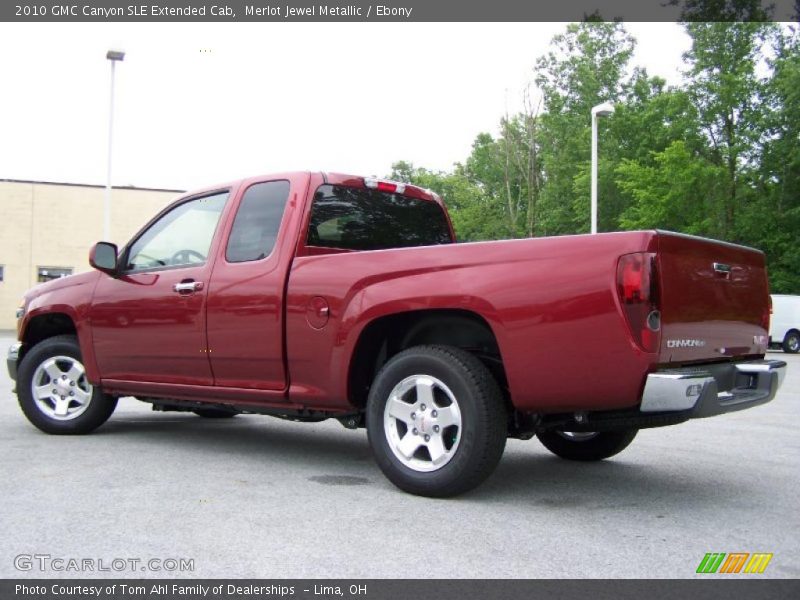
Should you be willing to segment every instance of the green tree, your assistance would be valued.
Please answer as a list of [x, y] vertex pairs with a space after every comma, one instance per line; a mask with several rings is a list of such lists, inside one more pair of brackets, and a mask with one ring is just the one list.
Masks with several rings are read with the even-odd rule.
[[761, 147], [760, 176], [756, 185], [757, 199], [742, 216], [740, 227], [745, 230], [749, 240], [767, 253], [771, 284], [773, 291], [788, 293], [800, 293], [800, 38], [796, 30], [785, 30], [775, 39], [774, 50], [775, 57], [771, 62], [773, 73], [766, 86], [769, 109], [767, 116], [768, 134]]
[[[635, 42], [619, 23], [574, 23], [554, 38], [549, 52], [536, 61], [536, 81], [542, 94], [542, 106], [533, 111], [528, 101], [520, 114], [503, 116], [497, 135], [478, 133], [468, 157], [448, 172], [432, 172], [404, 162], [394, 164], [393, 176], [438, 191], [449, 204], [459, 238], [468, 240], [571, 233], [589, 230], [590, 109], [599, 102], [612, 101], [617, 109], [612, 117], [601, 119], [599, 181], [601, 231], [658, 227], [748, 244], [765, 250], [773, 291], [800, 293], [800, 37], [795, 29], [756, 20], [765, 17], [758, 2], [747, 0], [691, 0], [683, 3], [683, 14], [693, 47], [685, 54], [685, 83], [674, 88], [640, 68], [628, 69]], [[699, 19], [747, 22], [694, 22]]]
[[[633, 205], [640, 201], [629, 186], [621, 185], [617, 168], [621, 164], [635, 163], [643, 167], [655, 167], [657, 154], [663, 152], [675, 141], [682, 141], [690, 152], [697, 152], [703, 145], [697, 132], [697, 113], [688, 95], [682, 90], [667, 88], [664, 79], [649, 76], [645, 69], [636, 68], [629, 80], [624, 83], [622, 95], [602, 137], [599, 170], [599, 194], [600, 198], [599, 231], [612, 231], [625, 226], [621, 221], [623, 214]], [[576, 179], [576, 193], [588, 195], [589, 183], [588, 164], [582, 175]]]
[[[592, 107], [601, 102], [619, 102], [623, 96], [626, 69], [634, 49], [635, 42], [620, 23], [586, 22], [568, 25], [565, 33], [555, 36], [551, 44], [551, 50], [536, 61], [536, 82], [543, 94], [544, 111], [540, 120], [540, 159], [545, 175], [539, 201], [541, 212], [539, 231], [543, 234], [559, 234], [589, 231], [589, 191], [587, 175], [590, 157], [590, 112]], [[605, 136], [601, 136], [600, 156], [611, 156]]]
[[659, 228], [706, 236], [715, 234], [718, 223], [713, 217], [715, 210], [711, 204], [715, 201], [714, 189], [719, 178], [724, 175], [723, 168], [698, 158], [688, 147], [684, 141], [673, 141], [664, 151], [652, 153], [652, 164], [644, 165], [640, 162], [626, 159], [616, 168], [619, 186], [632, 196], [634, 201], [621, 215], [620, 224], [623, 229], [642, 229]]
[[748, 171], [759, 161], [758, 147], [765, 133], [764, 81], [757, 75], [757, 66], [762, 56], [762, 50], [775, 29], [774, 25], [760, 22], [718, 23], [688, 23], [685, 28], [692, 39], [692, 48], [684, 55], [690, 80], [687, 91], [698, 110], [699, 125], [709, 144], [708, 160], [725, 168], [725, 176], [720, 180], [719, 203], [720, 237], [732, 240], [741, 239], [736, 226], [736, 212], [747, 200]]
[[[771, 10], [765, 9], [761, 0], [683, 0], [680, 19], [683, 21], [710, 22], [764, 21], [769, 20]], [[675, 6], [681, 4], [680, 0], [670, 0], [669, 4]]]
[[446, 202], [457, 237], [461, 241], [471, 241], [495, 239], [499, 236], [509, 237], [503, 212], [501, 205], [486, 194], [483, 188], [468, 177], [465, 169], [461, 164], [456, 164], [452, 172], [436, 172], [416, 167], [411, 162], [399, 161], [393, 164], [388, 178], [413, 184], [433, 191], [440, 195]]

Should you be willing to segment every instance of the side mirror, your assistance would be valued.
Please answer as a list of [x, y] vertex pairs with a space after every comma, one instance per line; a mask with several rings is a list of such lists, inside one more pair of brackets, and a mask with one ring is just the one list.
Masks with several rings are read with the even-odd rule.
[[100, 271], [108, 274], [112, 276], [116, 275], [117, 271], [117, 256], [118, 250], [116, 245], [108, 242], [99, 242], [94, 245], [90, 251], [89, 262], [92, 267]]

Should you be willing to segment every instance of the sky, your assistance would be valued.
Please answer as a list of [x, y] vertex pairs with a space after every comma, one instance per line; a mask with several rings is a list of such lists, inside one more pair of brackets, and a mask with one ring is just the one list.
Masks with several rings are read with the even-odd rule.
[[[257, 174], [294, 170], [337, 171], [361, 175], [386, 175], [396, 160], [407, 160], [430, 169], [447, 170], [468, 156], [474, 137], [482, 131], [496, 133], [501, 115], [521, 109], [524, 88], [532, 84], [534, 63], [565, 25], [556, 23], [207, 23], [187, 24], [165, 23], [61, 24], [1, 23], [0, 36], [0, 178], [96, 184], [106, 183], [110, 78], [110, 63], [104, 56], [109, 48], [125, 50], [125, 60], [116, 67], [112, 184], [187, 190]], [[689, 49], [689, 38], [676, 23], [630, 23], [625, 26], [639, 41], [632, 63], [675, 84], [681, 83], [682, 53]]]

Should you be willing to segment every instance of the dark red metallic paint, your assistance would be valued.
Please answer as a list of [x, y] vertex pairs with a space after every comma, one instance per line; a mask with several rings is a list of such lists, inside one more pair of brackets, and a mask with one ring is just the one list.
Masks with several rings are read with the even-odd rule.
[[38, 284], [26, 293], [24, 303], [26, 312], [18, 324], [18, 339], [23, 341], [30, 323], [36, 319], [51, 314], [62, 314], [67, 316], [75, 325], [88, 378], [92, 383], [99, 383], [100, 376], [95, 357], [92, 332], [88, 316], [95, 285], [102, 274], [96, 270]]
[[[658, 251], [662, 301], [662, 339], [660, 357], [661, 362], [688, 362], [735, 356], [760, 355], [766, 353], [766, 337], [760, 345], [755, 339], [766, 335], [762, 316], [769, 311], [769, 294], [764, 254], [753, 249], [701, 238], [671, 233], [662, 233], [659, 237]], [[669, 340], [700, 339], [706, 341], [706, 346], [668, 348]], [[723, 263], [731, 268], [729, 276], [714, 271], [713, 263]]]
[[[475, 313], [489, 325], [498, 341], [514, 404], [521, 410], [548, 412], [634, 407], [639, 401], [645, 376], [661, 364], [764, 354], [752, 336], [767, 335], [760, 316], [768, 300], [763, 255], [751, 249], [654, 231], [502, 241], [363, 252], [344, 252], [305, 246], [305, 237], [313, 193], [323, 182], [364, 187], [362, 178], [339, 174], [285, 173], [249, 179], [229, 185], [231, 192], [205, 265], [117, 276], [91, 272], [38, 286], [29, 293], [20, 339], [32, 317], [54, 311], [68, 315], [76, 324], [89, 378], [114, 393], [344, 412], [350, 410], [348, 380], [354, 348], [366, 326], [380, 317], [411, 311], [454, 309]], [[273, 253], [260, 261], [232, 264], [225, 261], [225, 243], [243, 192], [251, 184], [278, 179], [290, 180], [290, 197]], [[637, 252], [656, 252], [664, 324], [659, 352], [648, 353], [636, 344], [622, 311], [616, 283], [619, 256]], [[712, 340], [707, 348], [665, 349], [669, 336], [702, 337]], [[205, 283], [204, 289], [189, 297], [179, 297], [170, 286], [188, 277]], [[708, 271], [715, 260], [733, 264], [730, 281], [719, 281]], [[439, 197], [408, 185], [405, 194], [441, 204]], [[325, 324], [309, 319], [309, 311], [319, 312], [320, 298], [328, 307]], [[216, 186], [191, 197], [221, 189]], [[712, 351], [725, 345], [725, 353]]]
[[[309, 174], [302, 173], [252, 180], [241, 186], [230, 206], [230, 215], [234, 214], [246, 190], [255, 183], [282, 179], [290, 181], [290, 193], [274, 249], [268, 257], [258, 261], [235, 263], [226, 261], [224, 244], [218, 251], [208, 293], [207, 316], [207, 328], [209, 355], [216, 386], [247, 389], [284, 390], [287, 386], [287, 376], [283, 353], [284, 286], [293, 256], [310, 179]], [[223, 231], [223, 238], [227, 240], [234, 220], [230, 218]]]
[[[231, 197], [236, 195], [238, 187], [232, 186], [206, 260], [202, 264], [180, 267], [156, 268], [113, 276], [104, 274], [99, 278], [91, 305], [90, 316], [96, 356], [102, 380], [109, 379], [127, 381], [210, 386], [214, 384], [209, 357], [206, 332], [206, 305], [212, 269], [223, 243], [222, 233], [231, 217]], [[199, 282], [203, 288], [195, 292], [180, 293], [173, 290], [176, 283]], [[179, 203], [208, 194], [204, 193], [187, 195], [166, 208], [145, 226], [143, 230]], [[226, 188], [215, 188], [212, 192], [224, 192]], [[125, 257], [126, 248], [119, 255]]]
[[[287, 351], [292, 373], [291, 396], [336, 407], [345, 401], [350, 358], [359, 335], [368, 323], [383, 316], [407, 311], [454, 308], [478, 314], [490, 325], [498, 341], [515, 405], [523, 409], [619, 408], [637, 403], [644, 376], [657, 357], [641, 352], [632, 341], [617, 307], [615, 287], [616, 260], [620, 254], [641, 250], [649, 245], [653, 233], [627, 233], [578, 238], [566, 237], [450, 245], [296, 258], [290, 275], [287, 299]], [[315, 294], [327, 298], [331, 308], [330, 322], [323, 330], [313, 330], [304, 322], [305, 304]], [[576, 378], [576, 365], [585, 376]]]

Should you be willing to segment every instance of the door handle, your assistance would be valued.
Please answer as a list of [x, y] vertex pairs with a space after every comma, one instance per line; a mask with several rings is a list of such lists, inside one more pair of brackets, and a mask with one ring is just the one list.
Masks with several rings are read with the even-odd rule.
[[713, 268], [716, 274], [724, 278], [730, 278], [732, 271], [732, 267], [727, 264], [716, 262], [713, 263]]
[[203, 283], [195, 281], [182, 281], [182, 282], [174, 284], [173, 289], [175, 292], [183, 294], [186, 293], [190, 293], [202, 290], [203, 288]]

